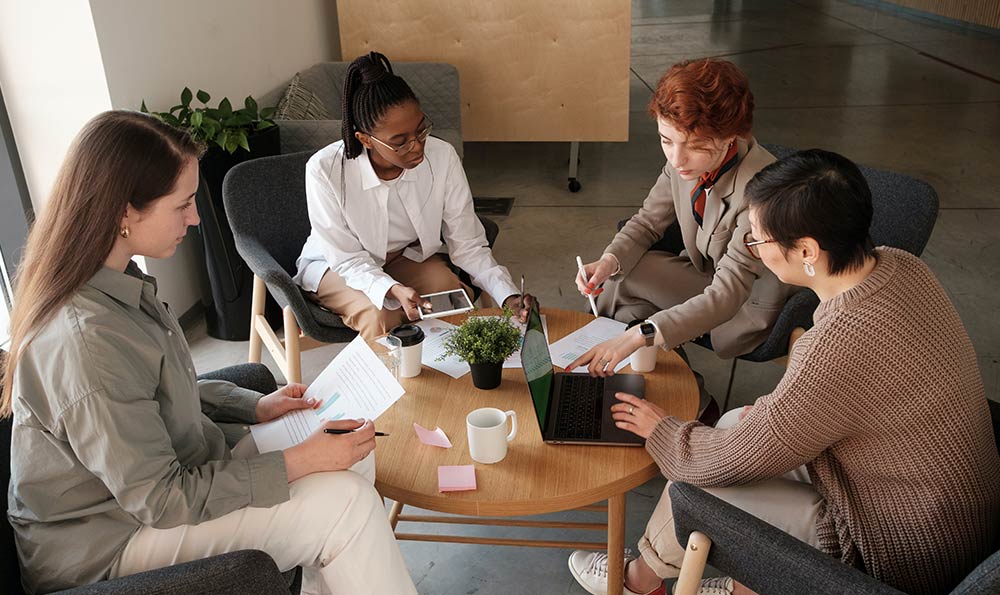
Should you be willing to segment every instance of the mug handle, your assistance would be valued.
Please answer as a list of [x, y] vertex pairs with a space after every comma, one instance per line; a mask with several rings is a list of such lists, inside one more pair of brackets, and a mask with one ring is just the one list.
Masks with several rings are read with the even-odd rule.
[[515, 411], [510, 410], [505, 412], [505, 416], [509, 417], [511, 421], [512, 428], [509, 434], [507, 435], [506, 440], [509, 444], [515, 437], [517, 433], [517, 416]]

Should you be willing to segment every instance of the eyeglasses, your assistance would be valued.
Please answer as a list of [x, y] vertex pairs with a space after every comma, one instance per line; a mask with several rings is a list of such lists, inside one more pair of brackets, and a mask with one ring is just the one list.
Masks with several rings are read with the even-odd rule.
[[394, 153], [398, 155], [403, 155], [412, 151], [418, 143], [423, 144], [431, 132], [433, 125], [431, 120], [424, 114], [421, 128], [417, 133], [415, 138], [408, 141], [402, 145], [396, 146], [381, 140], [367, 132], [369, 137]]
[[756, 240], [749, 232], [744, 237], [743, 243], [752, 256], [757, 259], [761, 259], [757, 246], [769, 243], [774, 243], [778, 241], [774, 239]]

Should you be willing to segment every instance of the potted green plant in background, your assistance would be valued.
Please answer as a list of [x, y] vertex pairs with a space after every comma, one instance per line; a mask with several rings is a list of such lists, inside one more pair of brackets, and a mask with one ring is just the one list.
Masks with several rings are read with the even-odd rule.
[[[225, 211], [222, 194], [223, 180], [230, 169], [243, 161], [280, 154], [280, 129], [273, 121], [274, 107], [259, 108], [257, 103], [250, 95], [245, 98], [243, 107], [235, 109], [228, 98], [223, 98], [215, 108], [208, 105], [212, 97], [202, 89], [194, 93], [187, 87], [180, 94], [180, 103], [163, 112], [150, 112], [143, 100], [140, 110], [173, 126], [185, 129], [209, 148], [200, 161], [201, 183], [195, 200], [201, 220], [199, 227], [203, 241], [213, 301], [206, 313], [209, 335], [226, 340], [246, 340], [249, 336], [252, 284], [252, 273], [237, 252]], [[277, 316], [276, 321], [280, 321], [280, 310], [270, 303], [269, 318]], [[202, 105], [191, 105], [195, 98]]]
[[505, 308], [502, 316], [470, 316], [457, 328], [448, 335], [444, 342], [444, 353], [440, 359], [454, 355], [467, 362], [470, 366], [474, 387], [486, 390], [496, 388], [501, 382], [503, 362], [520, 347], [521, 331], [510, 322], [512, 312]]

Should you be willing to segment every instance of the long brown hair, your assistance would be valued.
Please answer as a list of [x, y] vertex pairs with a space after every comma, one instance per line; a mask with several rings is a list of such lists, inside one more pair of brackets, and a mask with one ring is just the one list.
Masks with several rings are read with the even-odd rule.
[[61, 167], [49, 199], [29, 234], [24, 254], [14, 281], [13, 306], [10, 321], [10, 352], [3, 366], [3, 392], [0, 401], [0, 417], [9, 417], [12, 412], [12, 389], [15, 368], [33, 333], [46, 324], [63, 304], [103, 266], [114, 245], [128, 204], [141, 211], [172, 191], [187, 159], [200, 157], [204, 149], [184, 131], [174, 128], [150, 116], [136, 112], [118, 110], [101, 113], [88, 122], [74, 140]]

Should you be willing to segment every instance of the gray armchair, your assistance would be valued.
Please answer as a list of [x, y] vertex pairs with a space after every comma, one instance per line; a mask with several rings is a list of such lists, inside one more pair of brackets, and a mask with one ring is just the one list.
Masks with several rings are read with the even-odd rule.
[[[927, 244], [936, 221], [939, 201], [936, 191], [927, 183], [899, 173], [859, 166], [868, 183], [872, 193], [874, 213], [870, 232], [875, 245], [899, 248], [919, 256]], [[765, 362], [787, 355], [793, 342], [803, 332], [813, 326], [812, 315], [819, 303], [818, 297], [810, 290], [804, 289], [793, 294], [786, 303], [766, 340], [751, 352], [733, 359], [732, 368], [722, 411], [728, 411], [728, 404], [738, 361]], [[684, 248], [679, 227], [675, 223], [665, 231], [663, 238], [650, 248], [677, 254]], [[775, 145], [763, 145], [778, 159], [791, 155], [799, 149]], [[712, 350], [710, 336], [706, 334], [693, 342]], [[628, 220], [623, 220], [618, 225], [619, 231]]]
[[[327, 120], [280, 120], [282, 153], [291, 153], [303, 151], [315, 151], [341, 138], [341, 132], [343, 85], [349, 62], [326, 62], [316, 64], [298, 74], [300, 85], [318, 97], [331, 118]], [[464, 153], [462, 136], [459, 79], [457, 68], [449, 64], [422, 62], [393, 62], [393, 72], [407, 81], [420, 101], [423, 110], [433, 122], [432, 135], [453, 145], [461, 159]], [[260, 105], [277, 105], [284, 92], [284, 88], [261, 97]]]
[[[301, 382], [300, 352], [323, 344], [351, 341], [357, 333], [346, 326], [340, 317], [306, 298], [292, 279], [296, 269], [296, 261], [311, 231], [305, 192], [305, 166], [313, 152], [307, 151], [247, 161], [233, 168], [226, 177], [223, 186], [223, 197], [238, 252], [254, 273], [254, 297], [251, 315], [249, 362], [259, 362], [263, 346], [267, 347], [289, 382]], [[264, 317], [264, 297], [268, 290], [284, 312], [284, 340], [279, 339]], [[498, 226], [487, 218], [479, 217], [485, 229], [488, 245], [492, 247], [499, 232]], [[479, 298], [480, 292], [463, 271], [456, 271], [461, 280], [474, 289], [473, 301]]]
[[[694, 588], [704, 569], [706, 562], [761, 595], [840, 595], [844, 594], [899, 595], [903, 593], [846, 564], [817, 550], [769, 524], [689, 484], [677, 482], [669, 486], [677, 540], [687, 548], [681, 574], [686, 583], [678, 582], [676, 594], [687, 595], [685, 588]], [[994, 595], [1000, 592], [1000, 552], [996, 552], [982, 562], [958, 585], [951, 591], [951, 595]], [[998, 446], [1000, 446], [1000, 403], [990, 401], [990, 407]]]
[[[259, 550], [242, 550], [62, 591], [59, 595], [131, 595], [137, 593], [164, 595], [296, 595], [301, 587], [301, 569], [295, 569], [282, 574], [271, 557]], [[0, 453], [3, 457], [2, 499], [4, 519], [0, 526], [0, 591], [12, 595], [23, 595], [13, 530], [6, 518], [8, 486], [10, 479], [10, 455], [12, 419], [0, 419]], [[242, 364], [207, 374], [201, 377], [227, 380], [245, 388], [265, 393], [273, 392], [276, 388], [275, 380], [267, 368], [259, 364]]]

